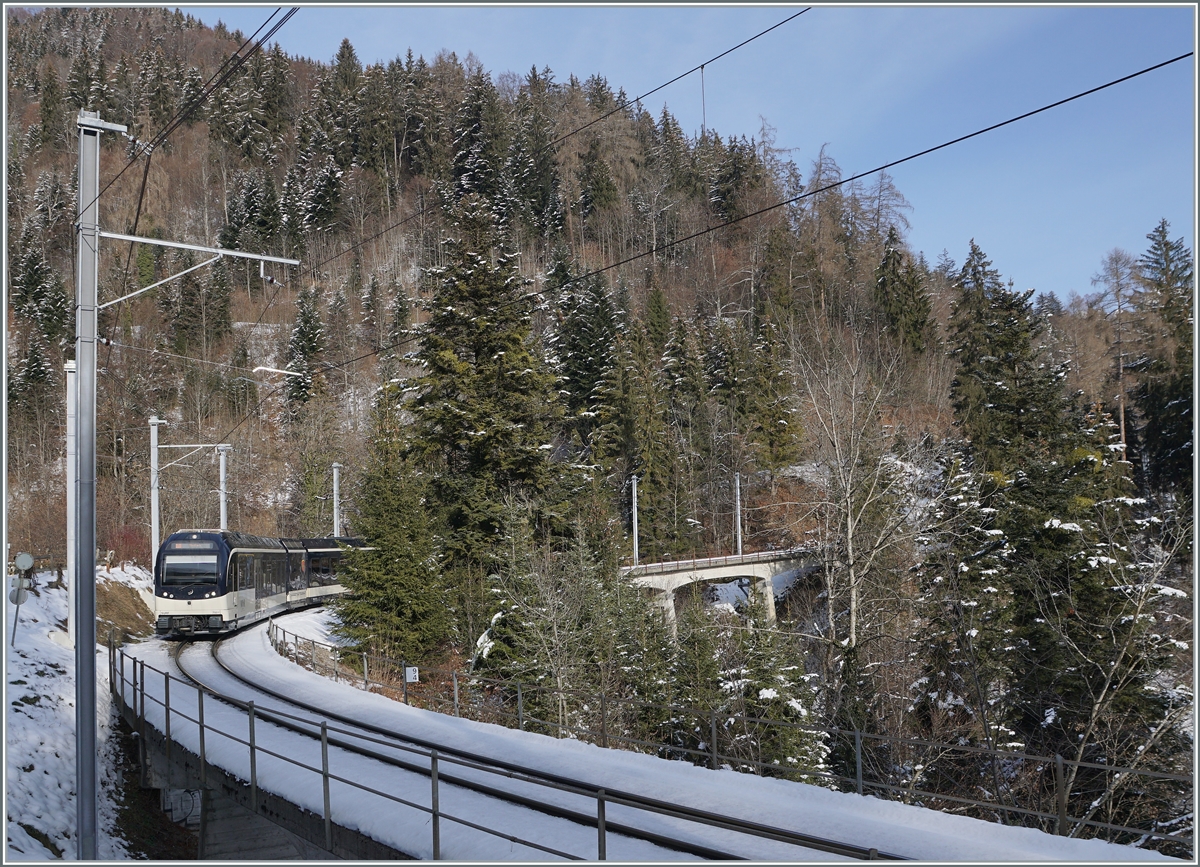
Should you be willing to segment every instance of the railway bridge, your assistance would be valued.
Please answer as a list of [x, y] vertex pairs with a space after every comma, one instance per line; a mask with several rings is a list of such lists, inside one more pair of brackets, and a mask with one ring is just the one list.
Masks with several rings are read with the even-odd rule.
[[750, 582], [754, 593], [764, 606], [769, 623], [775, 623], [775, 581], [795, 574], [806, 574], [818, 568], [821, 561], [818, 553], [809, 549], [793, 549], [785, 551], [773, 551], [709, 558], [643, 564], [623, 568], [621, 572], [637, 586], [657, 591], [657, 600], [673, 630], [675, 622], [675, 592], [682, 588], [697, 583], [722, 583], [742, 579]]

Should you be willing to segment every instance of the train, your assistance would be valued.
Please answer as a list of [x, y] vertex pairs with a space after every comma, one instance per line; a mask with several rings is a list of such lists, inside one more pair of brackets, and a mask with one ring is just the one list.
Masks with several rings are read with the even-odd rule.
[[171, 638], [192, 638], [223, 635], [280, 613], [320, 604], [347, 591], [338, 581], [337, 566], [347, 548], [364, 548], [362, 540], [349, 537], [304, 538], [271, 538], [224, 530], [181, 530], [170, 535], [159, 548], [154, 566], [155, 635]]

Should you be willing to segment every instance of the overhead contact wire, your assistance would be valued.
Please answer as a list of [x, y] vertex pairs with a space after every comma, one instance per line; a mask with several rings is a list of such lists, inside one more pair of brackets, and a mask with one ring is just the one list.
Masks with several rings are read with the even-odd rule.
[[[622, 110], [661, 90], [752, 42], [800, 16], [813, 8], [808, 7], [771, 26], [705, 62], [679, 75], [667, 82], [633, 99], [626, 101], [603, 115], [533, 151], [535, 156]], [[419, 212], [410, 215], [367, 238], [311, 266], [312, 271], [363, 246], [425, 214], [428, 210], [423, 206]]]
[[576, 282], [605, 272], [653, 254], [663, 251], [754, 217], [759, 216], [901, 164], [905, 163], [1044, 112], [1149, 73], [1192, 56], [1192, 51], [1071, 96], [937, 145], [779, 202], [758, 210], [650, 249], [599, 269], [588, 272], [567, 282]]

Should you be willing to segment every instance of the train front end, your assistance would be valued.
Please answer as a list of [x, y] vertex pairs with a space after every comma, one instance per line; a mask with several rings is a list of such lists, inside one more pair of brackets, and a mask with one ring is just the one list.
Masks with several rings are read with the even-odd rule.
[[216, 531], [183, 531], [170, 535], [160, 547], [154, 568], [155, 633], [162, 636], [195, 637], [221, 634], [234, 628], [237, 617], [227, 583], [227, 567], [230, 552], [228, 543], [221, 533]]

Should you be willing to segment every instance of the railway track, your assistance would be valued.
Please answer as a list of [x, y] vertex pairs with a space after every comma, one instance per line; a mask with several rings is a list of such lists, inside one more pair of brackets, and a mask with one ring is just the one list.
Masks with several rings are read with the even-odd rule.
[[[672, 852], [710, 860], [745, 860], [750, 857], [730, 850], [736, 847], [687, 838], [688, 833], [664, 833], [631, 823], [629, 814], [655, 815], [691, 828], [693, 838], [701, 826], [735, 834], [795, 847], [795, 860], [818, 853], [865, 860], [907, 860], [902, 856], [670, 803], [629, 792], [617, 791], [565, 776], [529, 768], [426, 739], [405, 736], [342, 713], [288, 696], [273, 688], [256, 683], [221, 660], [219, 652], [226, 639], [201, 642], [181, 642], [173, 651], [173, 660], [180, 673], [215, 698], [247, 711], [253, 701], [256, 717], [309, 737], [320, 738], [323, 721], [329, 745], [426, 778], [432, 775], [430, 755], [435, 753], [442, 761], [438, 771], [439, 785], [453, 786], [580, 827], [598, 830], [602, 821], [607, 836], [636, 840]], [[476, 825], [504, 839], [573, 860], [587, 858], [538, 844]], [[606, 821], [595, 811], [599, 796], [607, 807], [622, 807], [622, 821]], [[269, 708], [256, 699], [235, 696], [233, 686], [243, 691], [242, 696], [266, 695], [280, 704]], [[573, 801], [586, 803], [586, 810], [571, 805]], [[550, 801], [550, 792], [555, 792], [556, 803]]]

